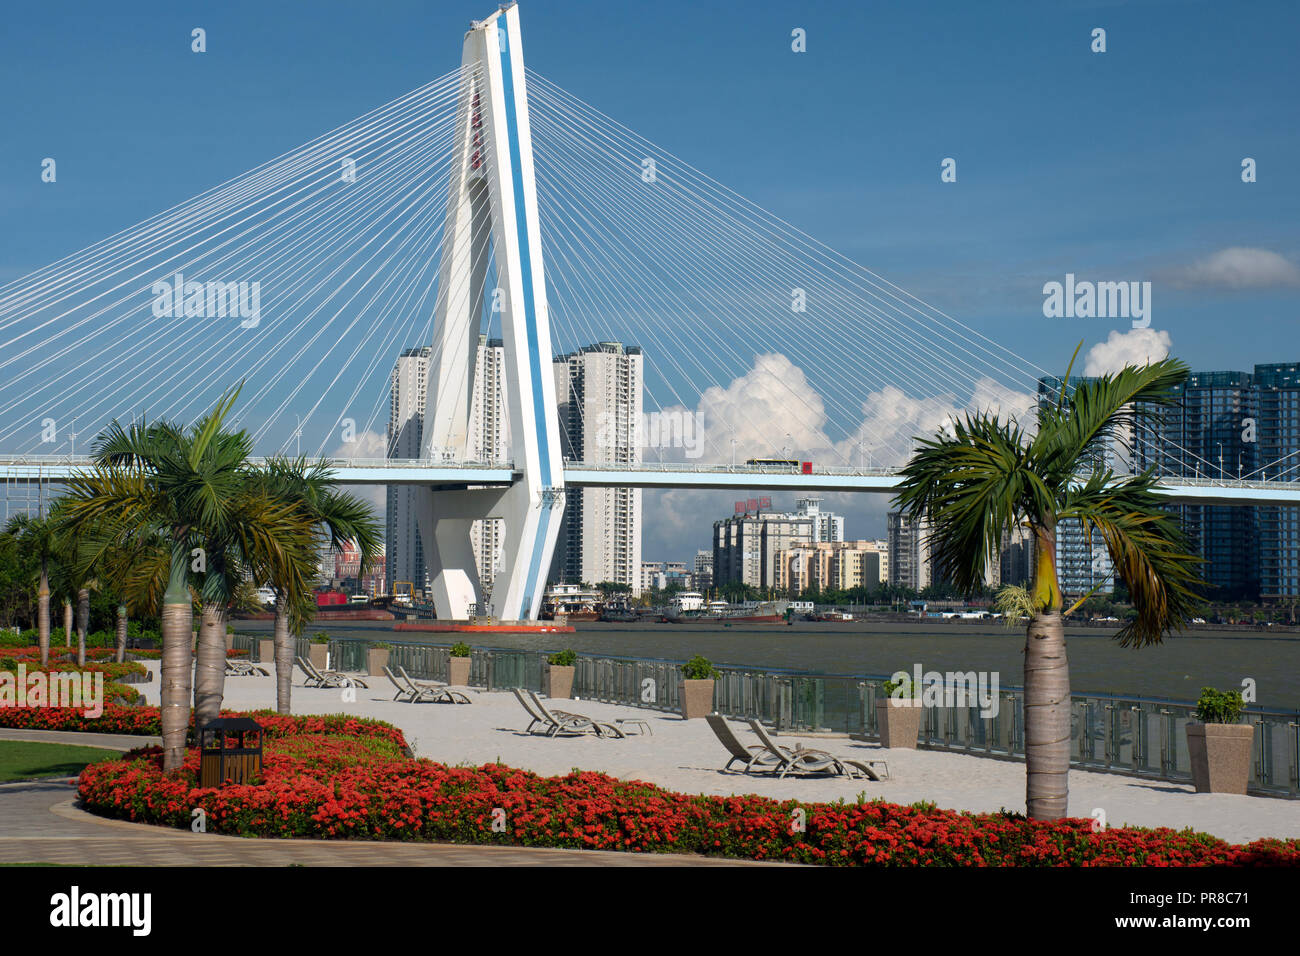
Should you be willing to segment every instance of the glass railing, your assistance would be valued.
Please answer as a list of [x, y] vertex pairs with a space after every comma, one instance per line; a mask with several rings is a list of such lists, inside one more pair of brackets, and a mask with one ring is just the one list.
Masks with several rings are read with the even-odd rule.
[[[719, 666], [713, 708], [722, 715], [737, 718], [756, 718], [784, 732], [842, 733], [869, 739], [878, 737], [874, 704], [883, 698], [886, 675], [824, 675], [785, 670]], [[1081, 769], [1108, 771], [1185, 783], [1191, 779], [1185, 727], [1193, 718], [1195, 705], [1186, 701], [1081, 693], [1072, 695], [1071, 766]], [[1000, 687], [995, 712], [983, 717], [978, 706], [927, 706], [919, 740], [923, 747], [1024, 760], [1024, 712], [1022, 687]], [[597, 655], [579, 655], [575, 662], [574, 697], [668, 712], [680, 710], [681, 661]], [[1250, 792], [1300, 797], [1300, 712], [1248, 707], [1243, 715], [1256, 729]], [[517, 688], [543, 691], [546, 652], [478, 647], [471, 652], [470, 684], [495, 691]], [[447, 681], [449, 646], [392, 641], [389, 662], [421, 680]], [[330, 668], [346, 671], [365, 671], [367, 641], [334, 638], [329, 642]], [[256, 654], [258, 635], [236, 634], [233, 645]], [[309, 641], [299, 638], [296, 653], [307, 657]]]

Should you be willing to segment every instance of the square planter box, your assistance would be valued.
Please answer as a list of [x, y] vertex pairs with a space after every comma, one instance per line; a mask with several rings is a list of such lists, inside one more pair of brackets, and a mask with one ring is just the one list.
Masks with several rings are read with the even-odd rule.
[[448, 685], [456, 687], [468, 687], [470, 676], [471, 657], [450, 657], [448, 668]]
[[229, 633], [225, 635], [225, 646], [227, 653], [234, 648], [234, 635]]
[[576, 667], [572, 666], [560, 666], [547, 664], [547, 696], [552, 699], [567, 699], [571, 698]]
[[1254, 729], [1250, 724], [1189, 723], [1186, 727], [1189, 756], [1194, 784], [1197, 792], [1245, 794], [1250, 774]]
[[881, 747], [889, 749], [915, 749], [925, 709], [918, 700], [896, 699], [889, 698], [882, 700], [877, 700], [875, 704], [875, 713]]
[[274, 663], [274, 640], [259, 639], [258, 644], [258, 662], [266, 664]]
[[387, 666], [389, 659], [390, 649], [386, 648], [367, 648], [367, 674], [370, 676], [383, 676], [384, 672], [383, 668]]
[[679, 685], [679, 695], [681, 706], [681, 711], [684, 719], [703, 718], [713, 712], [714, 680], [710, 679], [698, 680], [684, 679]]
[[309, 644], [309, 662], [318, 670], [323, 670], [327, 668], [328, 654], [328, 644]]

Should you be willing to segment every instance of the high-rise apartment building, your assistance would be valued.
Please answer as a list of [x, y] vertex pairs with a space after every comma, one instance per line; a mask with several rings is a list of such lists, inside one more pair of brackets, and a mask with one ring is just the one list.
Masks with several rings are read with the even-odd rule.
[[777, 587], [778, 554], [796, 545], [812, 543], [817, 517], [806, 513], [788, 513], [765, 511], [760, 508], [751, 513], [747, 510], [714, 522], [713, 565], [715, 586], [738, 583], [764, 589]]
[[[429, 361], [432, 348], [405, 349], [396, 360], [390, 379], [390, 416], [387, 434], [387, 458], [420, 459]], [[408, 582], [413, 590], [422, 592], [428, 589], [423, 550], [415, 516], [415, 490], [409, 486], [390, 485], [387, 490], [385, 568], [387, 593], [395, 593], [394, 582]]]
[[[1296, 480], [1300, 475], [1300, 362], [1255, 365], [1254, 377], [1258, 414], [1256, 463], [1261, 472], [1257, 477], [1262, 480], [1273, 479]], [[1261, 599], [1268, 601], [1291, 601], [1300, 596], [1300, 509], [1293, 507], [1264, 507], [1258, 509], [1259, 589]]]
[[[643, 357], [639, 347], [614, 343], [599, 343], [554, 359], [553, 368], [564, 458], [597, 464], [635, 464], [642, 461], [638, 427], [642, 417]], [[642, 490], [627, 488], [567, 488], [565, 510], [551, 572], [551, 580], [597, 584], [606, 581], [624, 583], [641, 594]]]
[[[1134, 464], [1143, 469], [1150, 467], [1162, 476], [1194, 478], [1236, 478], [1256, 471], [1258, 443], [1241, 441], [1245, 421], [1258, 418], [1258, 394], [1251, 374], [1242, 372], [1194, 372], [1178, 388], [1177, 405], [1143, 410], [1155, 418], [1138, 427]], [[1204, 561], [1199, 570], [1210, 586], [1210, 596], [1226, 600], [1253, 599], [1260, 591], [1259, 548], [1257, 542], [1259, 516], [1257, 508], [1186, 504], [1169, 506], [1177, 514], [1190, 546]]]
[[[1259, 480], [1296, 477], [1300, 451], [1300, 363], [1273, 363], [1256, 365], [1252, 373], [1228, 371], [1192, 372], [1180, 387], [1176, 406], [1150, 410], [1156, 419], [1138, 430], [1135, 464], [1169, 477]], [[1179, 517], [1190, 544], [1203, 560], [1200, 572], [1210, 586], [1209, 597], [1221, 600], [1292, 600], [1300, 595], [1300, 514], [1293, 508], [1181, 504], [1169, 506]]]
[[926, 536], [926, 522], [922, 519], [914, 519], [905, 511], [892, 511], [887, 513], [888, 564], [888, 582], [891, 587], [921, 591], [933, 583]]
[[822, 512], [820, 506], [822, 499], [815, 495], [807, 495], [796, 500], [796, 513], [813, 518], [813, 542], [844, 542], [844, 517], [830, 512]]
[[[467, 459], [495, 463], [510, 458], [509, 416], [506, 401], [505, 353], [503, 341], [480, 335], [476, 358], [474, 386], [471, 401], [467, 439]], [[496, 574], [501, 565], [505, 534], [504, 519], [490, 518], [473, 522], [471, 526], [471, 543], [485, 599], [490, 594]]]

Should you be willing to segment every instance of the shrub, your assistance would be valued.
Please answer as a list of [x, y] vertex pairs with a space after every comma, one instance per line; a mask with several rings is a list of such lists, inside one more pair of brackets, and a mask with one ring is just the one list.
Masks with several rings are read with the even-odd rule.
[[903, 688], [904, 692], [898, 696], [907, 696], [910, 688], [910, 697], [914, 699], [919, 699], [922, 695], [922, 687], [920, 682], [915, 682], [908, 678], [896, 682], [891, 680], [884, 681], [883, 688], [886, 697], [894, 697], [896, 689]]
[[330, 639], [328, 633], [323, 631], [318, 631], [310, 639], [310, 644], [321, 645], [328, 644]]
[[684, 678], [690, 680], [698, 680], [717, 679], [720, 675], [710, 660], [700, 655], [696, 655], [682, 665], [682, 673]]
[[1234, 724], [1239, 722], [1244, 703], [1241, 692], [1237, 690], [1222, 692], [1210, 687], [1203, 687], [1197, 702], [1196, 719], [1204, 723], [1213, 723]]
[[451, 657], [467, 657], [471, 656], [471, 650], [470, 646], [463, 642], [458, 642], [451, 647], [449, 652]]
[[[123, 759], [89, 765], [79, 778], [79, 796], [88, 811], [187, 830], [195, 807], [205, 809], [210, 831], [244, 836], [425, 841], [679, 853], [828, 865], [911, 866], [951, 865], [1080, 866], [1300, 866], [1300, 840], [1262, 840], [1236, 847], [1209, 835], [1185, 831], [1113, 827], [1093, 833], [1091, 819], [1033, 821], [1014, 814], [957, 812], [925, 804], [907, 806], [860, 799], [853, 803], [779, 802], [765, 797], [688, 795], [592, 772], [546, 777], [504, 766], [454, 767], [396, 756], [394, 740], [375, 725], [345, 718], [282, 718], [268, 713], [252, 715], [267, 727], [261, 783], [197, 789], [198, 752], [191, 748], [178, 776], [165, 776], [157, 748], [129, 753]], [[506, 810], [506, 830], [494, 831], [494, 807]], [[793, 832], [789, 821], [795, 808], [803, 812], [806, 827]]]
[[571, 649], [567, 649], [553, 653], [548, 656], [547, 661], [549, 665], [559, 667], [570, 667], [574, 666], [577, 656], [576, 652]]
[[370, 649], [381, 650], [391, 650], [392, 645], [387, 642], [373, 642], [368, 645]]

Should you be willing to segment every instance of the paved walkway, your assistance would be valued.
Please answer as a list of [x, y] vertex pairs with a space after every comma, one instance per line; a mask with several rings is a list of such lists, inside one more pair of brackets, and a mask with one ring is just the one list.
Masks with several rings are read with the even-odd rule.
[[[602, 851], [384, 842], [264, 839], [193, 833], [95, 816], [75, 807], [76, 787], [67, 777], [0, 785], [0, 863], [47, 863], [108, 866], [604, 866], [770, 866], [778, 864], [716, 859], [684, 855], [640, 854]], [[156, 742], [156, 738], [46, 731], [17, 731], [0, 729], [0, 739], [33, 741], [128, 749]]]

